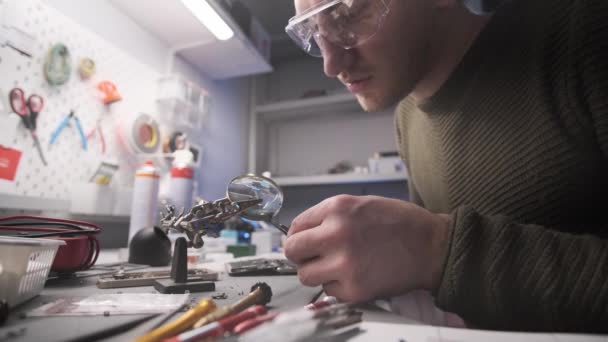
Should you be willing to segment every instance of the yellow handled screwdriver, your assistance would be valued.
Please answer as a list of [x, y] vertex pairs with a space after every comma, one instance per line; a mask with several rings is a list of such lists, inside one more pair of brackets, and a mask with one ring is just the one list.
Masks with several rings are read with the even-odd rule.
[[192, 327], [193, 324], [202, 317], [207, 315], [216, 309], [216, 305], [215, 302], [209, 299], [203, 299], [194, 307], [189, 310], [178, 318], [138, 338], [135, 342], [155, 342], [178, 335], [183, 332]]

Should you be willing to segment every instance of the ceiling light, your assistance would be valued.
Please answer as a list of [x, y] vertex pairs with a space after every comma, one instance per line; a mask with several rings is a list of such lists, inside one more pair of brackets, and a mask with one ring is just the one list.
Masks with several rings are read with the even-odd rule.
[[227, 40], [234, 36], [234, 32], [215, 10], [214, 8], [210, 6], [207, 0], [181, 0], [184, 5], [193, 13], [196, 18], [220, 40]]

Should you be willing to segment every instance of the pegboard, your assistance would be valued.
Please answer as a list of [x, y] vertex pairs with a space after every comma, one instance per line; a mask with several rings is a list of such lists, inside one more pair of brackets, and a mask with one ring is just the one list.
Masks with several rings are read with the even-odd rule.
[[[27, 58], [9, 47], [0, 48], [0, 90], [6, 98], [13, 87], [21, 87], [28, 96], [35, 93], [43, 97], [45, 102], [44, 108], [38, 118], [37, 133], [49, 166], [43, 165], [33, 144], [32, 137], [22, 124], [9, 127], [0, 127], [0, 135], [14, 134], [11, 147], [24, 151], [21, 160], [14, 184], [16, 194], [37, 197], [69, 200], [74, 184], [88, 182], [101, 161], [119, 162], [121, 168], [112, 186], [129, 187], [132, 181], [134, 166], [132, 159], [126, 159], [124, 149], [119, 144], [117, 133], [119, 123], [138, 113], [146, 113], [158, 119], [157, 108], [155, 102], [157, 81], [161, 75], [85, 28], [43, 2], [36, 0], [0, 0], [0, 18], [4, 24], [12, 25], [34, 36], [36, 40], [32, 58]], [[69, 82], [60, 86], [51, 86], [45, 80], [43, 70], [46, 55], [51, 46], [59, 42], [66, 44], [71, 54], [72, 70]], [[77, 130], [73, 122], [63, 130], [53, 145], [49, 146], [51, 134], [60, 121], [74, 109], [86, 134], [100, 121], [107, 145], [105, 154], [101, 154], [100, 137], [93, 137], [89, 142], [88, 151], [83, 150]], [[108, 106], [102, 104], [97, 95], [97, 84], [104, 80], [112, 81], [124, 99]], [[83, 57], [93, 58], [96, 65], [96, 73], [91, 79], [84, 81], [78, 76], [77, 66]], [[2, 115], [16, 115], [7, 107]]]

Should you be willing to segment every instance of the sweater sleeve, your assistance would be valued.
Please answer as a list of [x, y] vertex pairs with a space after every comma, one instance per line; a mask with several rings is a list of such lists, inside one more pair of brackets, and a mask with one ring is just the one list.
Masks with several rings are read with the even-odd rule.
[[574, 30], [578, 34], [574, 37], [572, 50], [576, 52], [576, 64], [577, 82], [575, 82], [578, 95], [591, 115], [599, 146], [608, 161], [608, 1], [602, 0], [588, 0], [578, 8]]
[[[462, 206], [453, 213], [449, 249], [441, 282], [435, 293], [437, 303], [442, 309], [457, 313], [473, 326], [508, 330], [584, 332], [608, 333], [608, 241], [592, 235], [574, 235], [555, 231], [548, 227], [517, 223], [507, 217], [482, 215], [473, 208]], [[571, 48], [575, 69], [570, 80], [576, 89], [573, 96], [590, 116], [597, 145], [608, 161], [608, 0], [586, 0], [573, 2]], [[608, 216], [604, 229], [608, 229]]]
[[574, 235], [558, 232], [539, 226], [514, 223], [506, 217], [491, 217], [481, 215], [471, 208], [464, 206], [455, 211], [450, 232], [450, 244], [440, 285], [434, 292], [438, 306], [444, 310], [457, 313], [470, 325], [499, 330], [585, 332], [608, 333], [608, 241], [589, 235]]

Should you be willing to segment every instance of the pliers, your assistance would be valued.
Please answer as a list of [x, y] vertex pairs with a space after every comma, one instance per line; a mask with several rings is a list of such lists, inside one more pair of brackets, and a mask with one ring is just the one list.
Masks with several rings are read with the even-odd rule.
[[105, 154], [106, 150], [106, 144], [105, 139], [100, 121], [101, 120], [98, 120], [96, 126], [92, 129], [89, 132], [86, 137], [87, 141], [91, 139], [97, 133], [98, 137], [99, 135], [102, 150], [102, 154]]
[[52, 145], [54, 143], [61, 132], [69, 123], [72, 118], [74, 119], [81, 142], [82, 146], [85, 151], [87, 150], [87, 140], [85, 135], [81, 124], [79, 118], [75, 114], [73, 109], [68, 116], [64, 118], [53, 132], [50, 139], [49, 145]]

